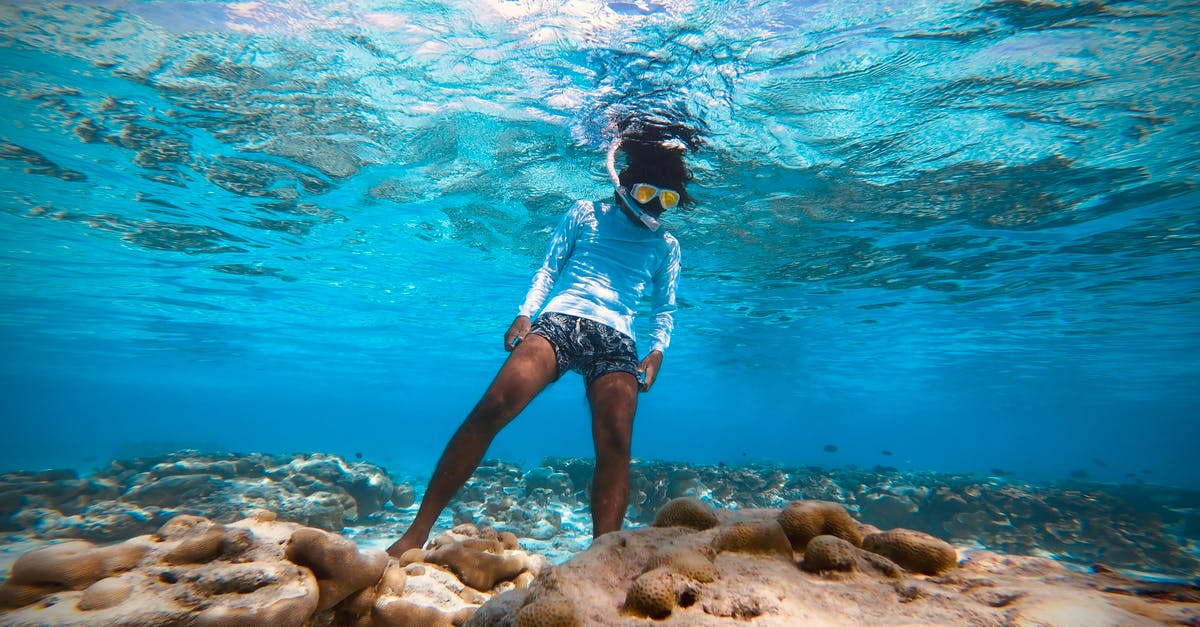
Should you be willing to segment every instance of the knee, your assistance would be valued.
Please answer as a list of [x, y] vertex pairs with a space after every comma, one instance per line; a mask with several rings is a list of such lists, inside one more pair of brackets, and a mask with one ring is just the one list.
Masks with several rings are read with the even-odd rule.
[[628, 467], [631, 462], [630, 450], [628, 446], [617, 446], [605, 447], [597, 446], [596, 459], [597, 468]]
[[617, 460], [630, 458], [631, 442], [631, 429], [626, 426], [607, 424], [594, 430], [594, 440], [597, 456]]
[[502, 428], [516, 416], [516, 403], [502, 393], [489, 391], [479, 402], [466, 419], [468, 423], [479, 428], [495, 432]]

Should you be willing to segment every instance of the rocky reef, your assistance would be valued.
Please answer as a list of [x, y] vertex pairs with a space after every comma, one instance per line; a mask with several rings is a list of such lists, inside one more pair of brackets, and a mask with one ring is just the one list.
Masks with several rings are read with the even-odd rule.
[[114, 462], [82, 478], [73, 469], [0, 474], [0, 531], [19, 532], [41, 539], [75, 538], [101, 542], [120, 540], [154, 531], [176, 515], [189, 514], [204, 516], [219, 522], [233, 522], [255, 508], [275, 511], [280, 519], [338, 532], [346, 525], [382, 510], [387, 502], [403, 508], [412, 504], [414, 496], [411, 486], [396, 483], [383, 468], [367, 462], [348, 462], [338, 456], [318, 453], [287, 456], [256, 454], [204, 454], [194, 451], [181, 451], [167, 455]]
[[[209, 455], [184, 450], [171, 455], [112, 463], [85, 477], [68, 470], [0, 474], [0, 525], [7, 534], [6, 555], [23, 552], [0, 578], [0, 625], [304, 625], [478, 627], [675, 624], [679, 625], [912, 624], [1200, 624], [1197, 545], [1200, 498], [1188, 491], [1084, 484], [1028, 485], [993, 477], [771, 466], [724, 467], [637, 461], [633, 468], [627, 530], [591, 541], [587, 497], [592, 474], [591, 460], [551, 458], [530, 469], [487, 460], [451, 504], [442, 524], [448, 531], [396, 559], [374, 547], [395, 538], [412, 519], [415, 492], [377, 465], [326, 455]], [[1131, 577], [1128, 571], [1160, 575], [1156, 581]]]
[[157, 626], [161, 625], [299, 627], [554, 627], [662, 625], [741, 625], [756, 626], [898, 624], [1048, 625], [1071, 624], [1139, 626], [1200, 623], [1200, 591], [1188, 586], [1147, 585], [1111, 573], [1079, 574], [1043, 557], [1012, 558], [985, 551], [969, 551], [965, 559], [946, 541], [909, 529], [882, 530], [854, 519], [839, 503], [798, 500], [781, 509], [714, 510], [696, 497], [681, 497], [664, 504], [650, 526], [606, 534], [577, 556], [556, 567], [522, 550], [515, 534], [463, 524], [396, 559], [328, 531], [279, 520], [267, 509], [226, 525], [195, 515], [176, 515], [153, 533], [102, 546], [80, 539], [56, 543], [23, 554], [13, 564], [0, 588], [0, 624], [10, 627]]
[[[756, 465], [734, 466], [634, 461], [627, 524], [648, 526], [668, 500], [690, 496], [721, 509], [782, 508], [797, 500], [820, 500], [843, 504], [852, 515], [885, 528], [906, 528], [944, 538], [956, 545], [1022, 555], [1050, 556], [1083, 569], [1103, 567], [1186, 580], [1200, 578], [1200, 493], [1152, 485], [1114, 485], [1080, 482], [1049, 484], [1022, 483], [1009, 478], [901, 471], [891, 468], [858, 469]], [[167, 455], [113, 462], [82, 478], [71, 469], [0, 474], [0, 532], [7, 532], [10, 543], [20, 540], [81, 539], [106, 543], [153, 532], [177, 514], [199, 515], [227, 524], [258, 508], [274, 511], [281, 520], [348, 534], [360, 541], [384, 541], [399, 534], [411, 520], [414, 488], [376, 464], [317, 453], [300, 455], [216, 454], [182, 451]], [[591, 459], [547, 458], [531, 469], [496, 460], [486, 460], [452, 502], [443, 527], [466, 524], [512, 532], [525, 544], [557, 563], [586, 548], [590, 540], [588, 497], [593, 468]]]
[[985, 551], [973, 551], [960, 563], [956, 551], [942, 540], [911, 530], [895, 529], [884, 532], [851, 519], [837, 504], [799, 500], [783, 509], [710, 510], [699, 500], [669, 501], [653, 526], [606, 534], [588, 550], [558, 566], [543, 571], [528, 587], [505, 592], [480, 607], [465, 627], [545, 627], [673, 625], [701, 626], [736, 625], [766, 626], [912, 624], [1143, 626], [1200, 622], [1200, 591], [1185, 587], [1148, 587], [1112, 574], [1084, 574], [1068, 570], [1052, 560], [1034, 557], [1015, 558]]
[[[691, 495], [721, 509], [781, 508], [796, 500], [825, 500], [844, 504], [855, 516], [885, 528], [902, 527], [942, 537], [955, 544], [1014, 554], [1047, 556], [1088, 569], [1095, 565], [1185, 579], [1200, 579], [1200, 493], [1154, 485], [1113, 485], [1079, 482], [1052, 484], [1020, 483], [1007, 478], [903, 471], [882, 467], [867, 470], [765, 465], [730, 466], [637, 461], [633, 462], [628, 520], [633, 525], [650, 525], [658, 509], [674, 498]], [[576, 520], [586, 521], [587, 502], [593, 468], [591, 459], [549, 458], [528, 471], [500, 461], [487, 461], [452, 505], [455, 521], [513, 530], [520, 536], [549, 540], [580, 534]]]
[[165, 625], [295, 627], [314, 625], [342, 625], [360, 627], [446, 627], [463, 625], [480, 605], [496, 594], [530, 583], [546, 562], [517, 548], [516, 537], [464, 525], [431, 541], [429, 551], [415, 550], [399, 561], [376, 549], [363, 550], [342, 535], [277, 520], [273, 512], [261, 509], [251, 517], [227, 524], [192, 515], [177, 515], [153, 533], [102, 547], [77, 539], [32, 550], [17, 558], [0, 589], [0, 623], [8, 627], [80, 627], [102, 625], [141, 627]]

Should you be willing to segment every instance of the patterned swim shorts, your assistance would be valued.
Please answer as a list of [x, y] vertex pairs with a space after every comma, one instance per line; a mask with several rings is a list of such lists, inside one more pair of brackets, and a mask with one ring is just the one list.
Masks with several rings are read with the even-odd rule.
[[545, 337], [555, 349], [559, 378], [570, 369], [582, 374], [587, 385], [602, 376], [614, 372], [628, 372], [636, 378], [638, 362], [635, 343], [632, 338], [608, 326], [592, 320], [555, 312], [545, 312], [533, 323], [530, 333]]

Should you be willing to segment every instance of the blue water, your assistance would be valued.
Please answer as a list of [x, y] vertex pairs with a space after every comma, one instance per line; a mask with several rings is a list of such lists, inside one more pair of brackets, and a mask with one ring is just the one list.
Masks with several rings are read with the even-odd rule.
[[[94, 467], [109, 459], [189, 447], [209, 450], [360, 453], [391, 468], [428, 473], [442, 445], [505, 358], [500, 344], [559, 216], [575, 200], [610, 196], [603, 164], [610, 118], [636, 109], [668, 114], [704, 131], [705, 146], [690, 158], [698, 207], [666, 219], [684, 249], [677, 329], [657, 386], [640, 400], [634, 448], [640, 458], [916, 469], [1200, 487], [1194, 463], [1200, 432], [1200, 8], [1189, 2], [578, 2], [569, 4], [521, 2], [97, 2], [62, 5], [9, 1], [0, 6], [0, 412], [0, 470], [53, 466]], [[545, 392], [497, 441], [489, 455], [528, 463], [549, 455], [589, 455], [591, 444], [581, 382], [572, 375]]]

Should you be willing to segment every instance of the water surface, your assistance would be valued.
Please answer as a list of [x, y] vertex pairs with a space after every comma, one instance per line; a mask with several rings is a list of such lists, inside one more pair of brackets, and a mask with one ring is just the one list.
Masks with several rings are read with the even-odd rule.
[[[1200, 486], [1192, 460], [1200, 434], [1200, 289], [1199, 6], [1186, 2], [1003, 2], [571, 2], [179, 2], [5, 3], [0, 13], [0, 369], [0, 466], [92, 466], [112, 457], [186, 447], [250, 451], [330, 450], [424, 471], [504, 358], [499, 346], [559, 216], [575, 200], [610, 196], [602, 161], [613, 117], [636, 111], [673, 116], [701, 131], [706, 145], [691, 158], [697, 207], [666, 220], [684, 248], [677, 330], [656, 389], [641, 399], [634, 453], [645, 458], [902, 468]], [[491, 454], [522, 461], [591, 451], [582, 385], [573, 377], [553, 386], [496, 444]]]

